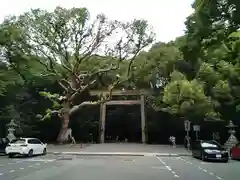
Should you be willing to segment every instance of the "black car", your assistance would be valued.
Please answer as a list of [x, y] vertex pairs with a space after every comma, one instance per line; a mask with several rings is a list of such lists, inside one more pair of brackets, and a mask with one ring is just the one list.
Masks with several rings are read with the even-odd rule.
[[198, 158], [199, 158], [204, 161], [209, 160], [217, 160], [219, 161], [228, 162], [229, 158], [229, 154], [228, 151], [217, 142], [215, 141], [207, 141], [199, 140], [201, 141], [196, 141], [192, 143], [192, 156]]

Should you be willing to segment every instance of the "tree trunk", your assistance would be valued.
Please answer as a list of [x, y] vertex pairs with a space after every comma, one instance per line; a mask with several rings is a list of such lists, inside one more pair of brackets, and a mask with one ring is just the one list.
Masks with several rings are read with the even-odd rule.
[[[69, 126], [70, 117], [71, 101], [71, 92], [70, 90], [66, 96], [67, 98], [63, 103], [63, 107], [64, 109], [62, 115], [62, 122], [60, 131], [58, 135], [57, 142], [61, 143], [61, 144], [69, 141], [69, 135], [70, 130], [68, 126]], [[76, 89], [77, 87], [77, 81], [76, 76], [74, 73], [71, 77], [71, 81], [70, 81], [72, 88]]]
[[62, 119], [62, 123], [61, 127], [57, 140], [57, 142], [62, 143], [67, 142], [69, 140], [68, 133], [68, 127], [70, 119], [69, 114], [68, 112], [67, 112], [63, 114]]

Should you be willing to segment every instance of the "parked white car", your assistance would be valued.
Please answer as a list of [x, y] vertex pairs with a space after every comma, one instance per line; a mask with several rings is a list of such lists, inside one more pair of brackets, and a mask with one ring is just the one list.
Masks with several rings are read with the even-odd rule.
[[9, 143], [5, 149], [5, 153], [11, 158], [12, 157], [15, 155], [26, 155], [30, 157], [34, 155], [45, 155], [47, 152], [47, 144], [42, 143], [39, 139], [33, 138], [19, 138], [14, 140], [13, 140]]

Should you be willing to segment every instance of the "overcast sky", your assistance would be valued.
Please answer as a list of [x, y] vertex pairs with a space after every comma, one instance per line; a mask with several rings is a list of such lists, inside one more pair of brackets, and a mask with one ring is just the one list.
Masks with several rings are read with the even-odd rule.
[[157, 41], [169, 41], [174, 39], [184, 33], [184, 22], [187, 16], [191, 14], [192, 11], [191, 6], [193, 0], [114, 0], [50, 0], [1, 0], [0, 11], [0, 21], [2, 21], [4, 17], [10, 14], [14, 14], [16, 15], [26, 11], [28, 11], [32, 8], [39, 8], [43, 9], [52, 10], [57, 6], [61, 6], [66, 8], [77, 7], [87, 7], [91, 14], [91, 17], [95, 17], [97, 14], [102, 13], [106, 14], [110, 19], [123, 20], [131, 20], [135, 18], [142, 18], [147, 20], [153, 27], [157, 37]]

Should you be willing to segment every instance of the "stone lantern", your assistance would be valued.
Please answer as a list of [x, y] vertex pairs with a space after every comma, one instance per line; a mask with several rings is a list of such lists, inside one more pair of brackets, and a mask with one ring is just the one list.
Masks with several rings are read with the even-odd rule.
[[11, 122], [6, 125], [7, 127], [8, 134], [7, 137], [9, 141], [11, 141], [15, 139], [16, 139], [15, 134], [14, 136], [15, 131], [18, 126], [14, 121], [14, 119], [13, 119], [10, 121]]
[[228, 139], [224, 145], [226, 148], [230, 149], [235, 146], [238, 142], [238, 141], [235, 135], [236, 132], [235, 129], [237, 126], [232, 123], [234, 122], [230, 121], [229, 120], [229, 124], [225, 127], [229, 129], [228, 132], [230, 135]]

